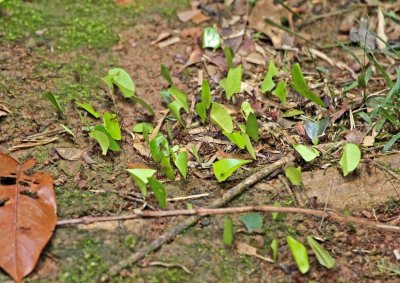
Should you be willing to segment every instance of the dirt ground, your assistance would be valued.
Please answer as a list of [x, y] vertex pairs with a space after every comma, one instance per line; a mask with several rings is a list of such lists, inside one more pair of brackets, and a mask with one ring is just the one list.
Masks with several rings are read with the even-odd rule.
[[[174, 83], [189, 95], [191, 101], [199, 98], [202, 77], [209, 79], [216, 100], [228, 103], [217, 84], [226, 74], [226, 65], [222, 50], [207, 50], [202, 53], [202, 60], [194, 58], [201, 47], [201, 32], [204, 27], [215, 25], [235, 51], [235, 63], [242, 63], [246, 93], [265, 126], [272, 122], [286, 129], [289, 134], [310, 142], [295, 129], [299, 120], [289, 118], [278, 124], [279, 100], [264, 97], [257, 91], [271, 59], [289, 74], [292, 63], [299, 62], [313, 89], [334, 96], [330, 114], [337, 113], [346, 101], [357, 108], [363, 91], [372, 94], [389, 90], [382, 76], [374, 66], [371, 81], [365, 89], [359, 87], [344, 93], [342, 89], [351, 84], [364, 69], [337, 41], [343, 42], [361, 58], [365, 57], [356, 44], [349, 42], [350, 29], [358, 26], [357, 19], [370, 16], [371, 26], [376, 25], [378, 6], [370, 1], [283, 1], [299, 16], [290, 17], [297, 32], [296, 37], [274, 30], [279, 44], [263, 33], [252, 29], [251, 5], [246, 1], [190, 1], [186, 0], [90, 1], [7, 1], [0, 1], [0, 115], [0, 152], [9, 154], [21, 161], [33, 156], [37, 161], [36, 171], [48, 171], [54, 176], [59, 219], [71, 219], [86, 216], [104, 216], [124, 214], [142, 207], [140, 191], [126, 171], [128, 164], [139, 163], [158, 168], [152, 158], [133, 146], [131, 130], [136, 123], [143, 121], [157, 123], [167, 107], [159, 92], [169, 86], [160, 73], [160, 65], [164, 64], [170, 70]], [[291, 213], [277, 218], [264, 213], [262, 228], [252, 232], [246, 230], [238, 215], [233, 215], [235, 243], [231, 248], [223, 243], [224, 216], [209, 216], [135, 265], [122, 270], [110, 282], [398, 282], [400, 278], [400, 261], [393, 252], [400, 249], [400, 234], [347, 224]], [[231, 202], [228, 206], [266, 205], [278, 202], [283, 206], [295, 206], [323, 209], [328, 201], [328, 208], [382, 223], [400, 226], [400, 149], [398, 141], [388, 153], [382, 153], [382, 147], [398, 129], [390, 125], [371, 147], [363, 147], [363, 159], [356, 172], [345, 178], [338, 166], [340, 151], [336, 148], [313, 163], [306, 163], [298, 156], [296, 164], [302, 166], [303, 185], [291, 187], [284, 176], [261, 181]], [[168, 228], [181, 222], [185, 217], [154, 218], [58, 227], [44, 251], [36, 268], [25, 282], [98, 282], [109, 268], [159, 237]], [[195, 207], [205, 207], [243, 179], [247, 172], [280, 159], [293, 150], [280, 134], [274, 135], [267, 127], [256, 148], [258, 159], [224, 183], [217, 183], [211, 169], [193, 165], [187, 179], [169, 181], [161, 174], [156, 175], [167, 185], [168, 198], [208, 193], [207, 197], [168, 203], [168, 209], [185, 209], [189, 204]], [[75, 106], [76, 101], [88, 102], [100, 112], [117, 110], [123, 132], [120, 152], [110, 152], [103, 157], [100, 147], [88, 134]], [[199, 154], [203, 159], [222, 153], [239, 154], [240, 150], [210, 141], [206, 137], [228, 141], [217, 130], [199, 126], [199, 134], [194, 134], [195, 127], [181, 128], [175, 119], [167, 117], [173, 137], [172, 144], [200, 146]], [[304, 275], [299, 272], [284, 240], [288, 234], [304, 243], [307, 236], [316, 236], [336, 260], [336, 266], [330, 270], [318, 264], [310, 252], [311, 271]], [[151, 117], [141, 106], [116, 96], [115, 103], [102, 79], [113, 66], [123, 68], [132, 76], [138, 96], [147, 100], [154, 110], [156, 117]], [[321, 145], [351, 139], [350, 118], [342, 113], [320, 141]], [[236, 243], [246, 243], [256, 248], [260, 255], [271, 256], [270, 243], [275, 238], [279, 243], [279, 259], [276, 264], [238, 253]], [[396, 78], [395, 67], [399, 67], [399, 58], [379, 50], [375, 55], [392, 78]], [[182, 22], [177, 17], [177, 12], [187, 11], [196, 4], [207, 17], [198, 23], [192, 21]], [[297, 95], [289, 92], [290, 101], [301, 106], [309, 117], [322, 117], [324, 113]], [[388, 41], [399, 44], [400, 40], [399, 22], [392, 21], [386, 25]], [[60, 115], [42, 95], [49, 92], [55, 93], [65, 110]], [[71, 161], [59, 154], [62, 148], [82, 150], [86, 155]], [[178, 42], [161, 48], [155, 40], [163, 33], [179, 38]], [[387, 10], [400, 17], [400, 10], [395, 1], [383, 1]], [[369, 127], [356, 116], [357, 127], [366, 136]], [[34, 140], [38, 145], [28, 146], [30, 136], [50, 132]], [[147, 200], [149, 206], [157, 207], [157, 200], [151, 194]], [[76, 134], [76, 138], [63, 131], [59, 124], [65, 125]], [[9, 282], [9, 277], [0, 271], [0, 282]], [[187, 115], [185, 121], [201, 121], [194, 115]], [[240, 109], [241, 97], [231, 107]], [[89, 115], [85, 118], [94, 125], [97, 121]], [[289, 14], [279, 10], [283, 18]], [[319, 49], [324, 55], [310, 51]], [[165, 123], [161, 131], [167, 134]]]

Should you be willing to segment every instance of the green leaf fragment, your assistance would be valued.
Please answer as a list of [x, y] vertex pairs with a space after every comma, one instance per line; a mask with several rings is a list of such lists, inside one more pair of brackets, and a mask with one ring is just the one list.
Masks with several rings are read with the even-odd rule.
[[93, 131], [89, 133], [89, 136], [94, 139], [98, 142], [102, 150], [102, 154], [105, 155], [107, 154], [108, 149], [110, 145], [109, 139], [108, 139], [107, 135], [99, 131]]
[[218, 126], [221, 130], [230, 133], [232, 133], [233, 129], [233, 122], [231, 117], [228, 112], [223, 105], [214, 102], [212, 105], [210, 117], [212, 122]]
[[211, 93], [210, 86], [207, 80], [203, 80], [202, 85], [201, 100], [205, 105], [208, 110], [211, 105]]
[[163, 184], [153, 177], [150, 177], [148, 180], [150, 186], [159, 204], [160, 208], [165, 209], [167, 206], [167, 191], [164, 185], [165, 184]]
[[293, 110], [289, 110], [283, 113], [282, 116], [282, 117], [287, 118], [296, 116], [304, 114], [304, 111], [300, 110], [294, 109]]
[[109, 70], [108, 74], [102, 79], [108, 86], [110, 89], [112, 93], [113, 91], [113, 85], [116, 85], [120, 90], [125, 98], [131, 97], [135, 95], [135, 86], [133, 81], [128, 73], [124, 70], [120, 68], [114, 68]]
[[62, 124], [59, 124], [64, 130], [66, 132], [72, 136], [72, 137], [76, 138], [76, 137], [72, 130], [68, 127]]
[[83, 109], [96, 118], [99, 118], [100, 116], [100, 115], [91, 105], [87, 103], [75, 102], [77, 106]]
[[168, 104], [168, 107], [173, 115], [178, 121], [181, 125], [183, 128], [185, 125], [182, 118], [180, 114], [180, 109], [182, 109], [183, 108], [181, 104], [177, 101], [171, 102], [173, 103]]
[[121, 131], [117, 115], [112, 113], [106, 112], [105, 112], [103, 116], [104, 127], [114, 140], [121, 140]]
[[170, 75], [168, 68], [163, 64], [161, 64], [161, 73], [162, 75], [169, 84], [169, 85], [173, 85], [173, 82]]
[[273, 95], [278, 97], [283, 105], [284, 103], [285, 105], [286, 101], [287, 93], [286, 82], [280, 81], [277, 86], [273, 92], [272, 93]]
[[263, 218], [261, 214], [260, 213], [252, 212], [251, 212], [240, 217], [240, 219], [244, 224], [249, 232], [253, 232], [253, 231], [261, 228], [263, 223]]
[[296, 167], [290, 166], [285, 171], [285, 176], [289, 179], [292, 184], [297, 186], [300, 185], [302, 181], [301, 168], [300, 166]]
[[335, 259], [330, 255], [328, 251], [327, 251], [315, 240], [312, 237], [308, 236], [307, 241], [310, 246], [314, 252], [316, 256], [319, 263], [329, 269], [332, 269], [335, 265]]
[[247, 120], [249, 115], [250, 115], [250, 114], [255, 112], [251, 105], [248, 101], [243, 101], [241, 105], [241, 111], [245, 118], [245, 120]]
[[204, 125], [206, 121], [207, 115], [207, 109], [206, 104], [203, 100], [202, 102], [198, 102], [196, 105], [196, 112], [200, 117], [203, 124]]
[[304, 245], [296, 240], [290, 236], [287, 236], [286, 239], [298, 268], [302, 274], [304, 274], [308, 272], [310, 268], [308, 255], [307, 250]]
[[145, 199], [147, 195], [147, 190], [146, 185], [148, 182], [150, 177], [152, 177], [156, 172], [156, 170], [150, 169], [127, 169], [127, 170], [139, 188], [141, 192], [143, 198]]
[[233, 226], [233, 222], [231, 217], [227, 216], [224, 218], [224, 223], [223, 240], [224, 244], [228, 245], [228, 246], [232, 245], [234, 239]]
[[223, 81], [222, 85], [221, 85], [224, 89], [225, 90], [227, 99], [229, 99], [235, 94], [241, 92], [242, 69], [242, 66], [237, 66], [239, 67], [229, 69], [226, 81]]
[[270, 245], [270, 247], [272, 251], [272, 257], [275, 262], [277, 261], [278, 257], [278, 241], [277, 239], [273, 239]]
[[183, 92], [177, 87], [173, 85], [173, 86], [168, 89], [168, 91], [176, 100], [184, 109], [187, 112], [185, 113], [189, 113], [189, 106], [188, 101], [187, 94]]
[[178, 169], [178, 170], [185, 179], [187, 178], [188, 168], [188, 152], [186, 151], [182, 151], [184, 152], [179, 153], [174, 161], [175, 164]]
[[250, 160], [230, 159], [223, 159], [213, 163], [213, 171], [219, 182], [225, 181], [228, 178], [233, 174], [233, 172], [240, 168], [241, 166], [250, 162], [252, 162]]
[[49, 92], [48, 92], [44, 94], [43, 93], [43, 97], [51, 102], [51, 103], [54, 107], [59, 113], [63, 113], [63, 109], [61, 105], [58, 100], [58, 99], [53, 93]]
[[154, 128], [153, 124], [146, 122], [142, 122], [137, 124], [133, 127], [133, 132], [138, 133], [143, 133], [146, 127], [147, 127], [147, 129], [148, 133], [152, 133], [154, 129]]
[[233, 60], [234, 56], [234, 52], [231, 47], [227, 46], [223, 49], [226, 60], [227, 68], [229, 69], [234, 67]]
[[258, 142], [259, 138], [259, 128], [256, 117], [254, 113], [250, 113], [248, 116], [246, 123], [246, 133], [251, 137], [253, 141]]
[[275, 82], [273, 81], [273, 77], [277, 76], [279, 73], [273, 61], [270, 61], [269, 64], [268, 70], [265, 76], [261, 86], [261, 91], [262, 93], [266, 93], [267, 91], [271, 91], [274, 87], [275, 86]]
[[203, 49], [207, 48], [211, 48], [216, 49], [220, 47], [222, 41], [220, 36], [217, 31], [213, 28], [212, 27], [208, 27], [203, 30], [202, 41], [202, 45]]
[[292, 84], [291, 82], [292, 87], [296, 90], [296, 92], [308, 99], [321, 106], [321, 107], [325, 107], [325, 105], [321, 98], [309, 89], [305, 80], [301, 69], [299, 64], [297, 63], [292, 66], [291, 74], [292, 78]]
[[95, 131], [99, 131], [103, 133], [108, 137], [109, 141], [109, 149], [113, 151], [120, 151], [120, 147], [117, 141], [115, 141], [104, 127], [103, 125], [97, 125], [93, 127], [94, 132]]
[[301, 144], [298, 144], [294, 146], [295, 150], [299, 153], [306, 162], [309, 162], [319, 156], [319, 152], [317, 151], [313, 148], [305, 146]]
[[360, 161], [361, 157], [361, 152], [358, 146], [354, 144], [348, 143], [343, 146], [343, 150], [341, 158], [339, 162], [344, 174], [344, 176], [347, 176], [348, 174], [356, 169]]

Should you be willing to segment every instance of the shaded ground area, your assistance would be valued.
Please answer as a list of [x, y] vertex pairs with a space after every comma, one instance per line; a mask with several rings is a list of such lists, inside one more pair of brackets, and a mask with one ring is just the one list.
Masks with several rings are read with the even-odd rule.
[[[202, 78], [209, 79], [215, 101], [230, 105], [218, 83], [226, 74], [227, 68], [222, 50], [200, 51], [202, 27], [217, 25], [225, 43], [235, 50], [235, 62], [243, 65], [243, 94], [231, 103], [232, 113], [237, 114], [242, 100], [248, 99], [259, 115], [261, 141], [255, 147], [258, 159], [224, 183], [218, 183], [208, 166], [192, 165], [188, 179], [169, 182], [159, 172], [157, 176], [167, 184], [169, 198], [207, 193], [207, 197], [186, 201], [168, 202], [168, 209], [182, 209], [188, 206], [204, 207], [261, 165], [271, 163], [293, 150], [285, 135], [310, 143], [297, 116], [282, 120], [280, 114], [290, 108], [280, 108], [278, 98], [260, 94], [259, 86], [271, 59], [283, 69], [281, 76], [288, 79], [291, 63], [300, 62], [311, 87], [333, 103], [325, 112], [291, 91], [287, 97], [297, 108], [306, 109], [304, 115], [312, 118], [337, 115], [336, 121], [320, 139], [320, 144], [328, 144], [316, 163], [306, 163], [299, 157], [296, 163], [303, 166], [303, 186], [292, 187], [284, 177], [260, 182], [232, 202], [230, 206], [279, 204], [283, 206], [300, 206], [323, 209], [327, 200], [330, 208], [383, 223], [399, 225], [399, 144], [394, 144], [391, 154], [382, 154], [382, 147], [398, 129], [395, 122], [386, 127], [371, 146], [363, 146], [365, 137], [373, 135], [373, 126], [347, 110], [346, 104], [361, 112], [366, 108], [361, 94], [375, 95], [387, 94], [389, 88], [377, 65], [373, 65], [370, 83], [364, 88], [360, 85], [345, 92], [370, 65], [361, 66], [350, 54], [355, 54], [368, 61], [359, 45], [349, 43], [349, 29], [358, 26], [356, 20], [371, 13], [375, 15], [377, 7], [363, 2], [307, 5], [308, 1], [286, 1], [294, 14], [277, 7], [275, 13], [285, 19], [281, 24], [290, 27], [293, 20], [298, 35], [290, 36], [278, 29], [260, 27], [255, 32], [257, 21], [247, 1], [228, 1], [228, 7], [220, 1], [201, 1], [194, 3], [173, 0], [145, 1], [64, 1], [61, 6], [57, 1], [0, 1], [0, 108], [0, 149], [21, 160], [32, 156], [38, 160], [37, 170], [48, 171], [55, 177], [59, 219], [122, 214], [142, 207], [143, 203], [139, 190], [126, 171], [128, 164], [139, 163], [159, 168], [149, 155], [134, 146], [131, 130], [136, 123], [146, 121], [156, 124], [163, 115], [166, 106], [158, 92], [169, 87], [160, 74], [160, 64], [167, 65], [175, 84], [188, 94], [191, 101], [198, 100]], [[279, 263], [272, 264], [253, 257], [239, 254], [235, 246], [227, 247], [222, 240], [224, 216], [207, 217], [155, 253], [113, 278], [114, 282], [275, 282], [346, 282], [353, 280], [364, 282], [398, 282], [400, 265], [393, 252], [399, 249], [400, 241], [397, 234], [326, 221], [321, 225], [320, 219], [298, 215], [275, 217], [264, 215], [262, 228], [252, 232], [247, 231], [238, 216], [234, 216], [235, 243], [246, 243], [257, 248], [259, 254], [269, 256], [271, 240], [279, 240]], [[44, 252], [36, 269], [26, 282], [96, 282], [116, 263], [160, 236], [165, 229], [179, 223], [183, 217], [99, 223], [58, 228]], [[199, 146], [199, 155], [206, 161], [235, 154], [250, 159], [249, 154], [236, 148], [213, 126], [202, 127], [196, 115], [187, 115], [188, 128], [181, 128], [173, 117], [168, 116], [161, 131], [166, 134], [169, 126], [171, 144]], [[121, 151], [102, 156], [100, 147], [88, 134], [75, 106], [76, 101], [88, 102], [99, 111], [117, 111], [123, 133]], [[286, 235], [291, 235], [304, 242], [306, 236], [316, 236], [337, 261], [335, 269], [330, 270], [318, 265], [315, 257], [311, 256], [311, 271], [304, 276], [298, 271], [285, 242]], [[114, 101], [101, 79], [113, 67], [123, 67], [135, 81], [137, 95], [144, 98], [153, 106], [156, 116], [151, 118], [141, 106], [117, 96]], [[357, 140], [363, 150], [363, 161], [358, 170], [344, 179], [337, 165], [341, 150], [329, 144]], [[385, 1], [386, 9], [388, 39], [395, 47], [399, 40], [398, 24], [399, 10], [391, 1]], [[376, 51], [375, 56], [394, 81], [399, 60], [389, 52]], [[190, 10], [190, 4], [199, 7], [205, 17], [197, 23], [178, 21], [176, 12]], [[49, 92], [55, 93], [65, 111], [60, 115], [42, 95]], [[81, 150], [86, 153], [76, 160], [68, 160], [59, 153], [62, 148]], [[163, 33], [180, 41], [160, 49], [156, 39]], [[76, 139], [64, 132], [60, 124], [67, 125], [76, 135]], [[157, 208], [157, 200], [151, 194], [146, 201]], [[346, 52], [337, 40], [342, 40], [353, 53]], [[17, 147], [33, 141], [40, 143], [31, 147]], [[97, 121], [87, 114], [86, 119], [93, 125]], [[0, 273], [0, 281], [8, 280], [5, 274]], [[305, 46], [324, 53], [315, 52]]]

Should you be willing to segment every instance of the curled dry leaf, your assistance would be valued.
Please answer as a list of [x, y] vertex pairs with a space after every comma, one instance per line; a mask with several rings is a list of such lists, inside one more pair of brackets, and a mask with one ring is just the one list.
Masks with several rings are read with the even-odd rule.
[[52, 176], [47, 173], [37, 173], [27, 176], [25, 172], [33, 167], [35, 163], [35, 159], [30, 159], [21, 164], [11, 157], [7, 155], [0, 153], [0, 263], [0, 267], [5, 271], [17, 282], [22, 282], [22, 279], [30, 273], [34, 268], [42, 250], [51, 237], [55, 227], [57, 219], [56, 212], [56, 202]]

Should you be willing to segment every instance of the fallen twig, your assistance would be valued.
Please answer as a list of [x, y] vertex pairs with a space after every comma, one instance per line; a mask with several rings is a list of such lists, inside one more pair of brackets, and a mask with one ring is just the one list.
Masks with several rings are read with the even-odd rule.
[[382, 224], [378, 222], [373, 222], [369, 220], [357, 217], [349, 216], [344, 216], [344, 215], [331, 210], [322, 210], [302, 208], [292, 207], [281, 207], [266, 205], [262, 206], [248, 206], [240, 207], [218, 208], [205, 208], [189, 209], [157, 211], [149, 211], [138, 210], [133, 214], [99, 217], [86, 217], [75, 219], [57, 221], [57, 226], [71, 225], [76, 224], [89, 224], [95, 222], [115, 221], [144, 218], [152, 218], [169, 217], [187, 215], [194, 215], [200, 217], [209, 215], [234, 214], [252, 212], [283, 213], [296, 213], [315, 216], [323, 218], [329, 218], [329, 219], [344, 223], [350, 223], [359, 224], [371, 228], [395, 232], [400, 232], [400, 227], [398, 226]]

